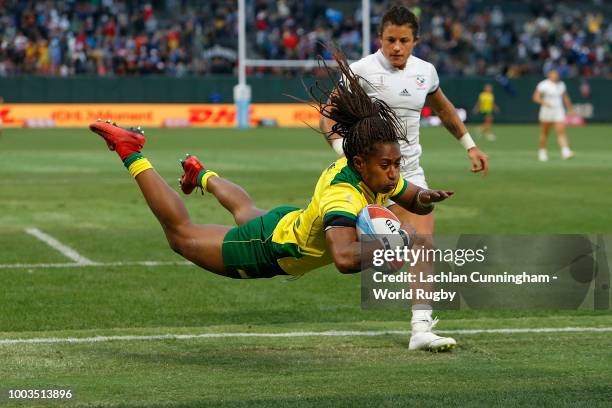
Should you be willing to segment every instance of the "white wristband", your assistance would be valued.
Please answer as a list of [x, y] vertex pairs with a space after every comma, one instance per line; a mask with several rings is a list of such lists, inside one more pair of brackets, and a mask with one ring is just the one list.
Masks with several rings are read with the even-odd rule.
[[468, 132], [463, 135], [459, 140], [459, 141], [466, 150], [468, 150], [476, 146], [476, 145], [471, 136]]
[[343, 144], [343, 139], [341, 136], [340, 138], [334, 139], [331, 142], [331, 146], [336, 153], [340, 156], [342, 156], [344, 155]]

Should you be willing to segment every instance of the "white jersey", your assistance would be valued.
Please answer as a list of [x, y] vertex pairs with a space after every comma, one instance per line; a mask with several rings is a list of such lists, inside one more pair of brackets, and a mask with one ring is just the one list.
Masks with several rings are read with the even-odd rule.
[[537, 85], [536, 89], [541, 95], [545, 104], [552, 108], [559, 108], [563, 109], [563, 96], [566, 91], [566, 86], [562, 81], [554, 82], [548, 79], [542, 81]]
[[404, 124], [406, 132], [408, 143], [400, 142], [401, 151], [404, 159], [403, 168], [407, 171], [419, 169], [419, 159], [422, 150], [419, 141], [419, 132], [421, 111], [425, 103], [425, 98], [436, 91], [439, 87], [439, 79], [436, 69], [432, 64], [413, 56], [409, 57], [404, 69], [398, 69], [392, 66], [384, 56], [380, 49], [377, 52], [351, 64], [350, 67], [353, 72], [367, 80], [369, 84], [362, 80], [362, 85], [369, 96], [383, 100], [392, 108]]
[[535, 90], [541, 94], [541, 96], [544, 103], [540, 108], [539, 117], [540, 122], [563, 122], [565, 118], [565, 111], [563, 103], [563, 96], [566, 91], [566, 86], [562, 81], [554, 82], [548, 79], [539, 82]]

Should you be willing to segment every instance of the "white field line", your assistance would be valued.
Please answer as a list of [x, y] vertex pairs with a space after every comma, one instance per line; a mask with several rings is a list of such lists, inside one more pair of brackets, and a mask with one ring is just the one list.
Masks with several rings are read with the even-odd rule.
[[[305, 337], [366, 337], [390, 335], [410, 335], [410, 331], [404, 330], [392, 330], [388, 331], [332, 331], [310, 332], [252, 333], [243, 333], [239, 332], [231, 333], [176, 334], [154, 335], [101, 336], [77, 338], [59, 338], [55, 337], [47, 338], [13, 339], [0, 339], [0, 345], [27, 344], [76, 343], [92, 343], [116, 341], [139, 341], [162, 340], [181, 340], [223, 338], [277, 338], [282, 337], [286, 338]], [[531, 333], [551, 333], [574, 332], [580, 333], [589, 332], [612, 332], [612, 327], [567, 327], [563, 328], [513, 328], [491, 329], [451, 330], [439, 330], [438, 333], [467, 335], [476, 334], [508, 334]]]
[[94, 263], [94, 262], [87, 258], [81, 255], [73, 249], [63, 244], [53, 237], [43, 232], [36, 228], [26, 228], [24, 231], [30, 235], [32, 235], [56, 250], [66, 257], [81, 265], [90, 265]]
[[90, 261], [90, 263], [50, 263], [28, 264], [0, 264], [0, 269], [38, 269], [61, 268], [98, 267], [110, 267], [133, 266], [148, 266], [152, 267], [163, 266], [181, 266], [194, 265], [190, 262], [184, 261], [127, 261], [105, 262], [100, 262]]

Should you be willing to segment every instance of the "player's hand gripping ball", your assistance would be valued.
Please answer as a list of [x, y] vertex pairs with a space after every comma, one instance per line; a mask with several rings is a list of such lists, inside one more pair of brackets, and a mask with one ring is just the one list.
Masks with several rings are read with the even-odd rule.
[[[379, 242], [382, 249], [388, 252], [390, 250], [397, 254], [397, 249], [402, 250], [407, 247], [408, 249], [412, 247], [413, 241], [412, 237], [405, 231], [401, 227], [401, 223], [395, 214], [385, 207], [374, 204], [370, 204], [362, 209], [357, 217], [356, 226], [360, 242], [377, 240]], [[392, 273], [398, 271], [405, 263], [396, 256], [391, 261], [385, 260], [381, 266], [374, 265], [374, 269], [384, 272]]]

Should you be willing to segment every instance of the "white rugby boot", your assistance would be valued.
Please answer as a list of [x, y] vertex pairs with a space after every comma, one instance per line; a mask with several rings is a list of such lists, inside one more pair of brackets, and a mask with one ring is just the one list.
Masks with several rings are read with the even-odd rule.
[[432, 332], [432, 330], [438, 322], [437, 318], [427, 321], [417, 321], [412, 323], [412, 334], [409, 345], [409, 350], [423, 350], [435, 352], [451, 351], [456, 345], [456, 341], [450, 337], [441, 337]]
[[567, 147], [561, 149], [561, 155], [563, 160], [566, 160], [571, 159], [575, 157], [575, 153]]

